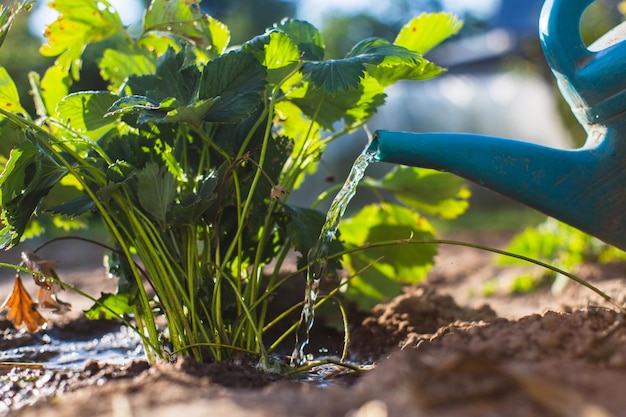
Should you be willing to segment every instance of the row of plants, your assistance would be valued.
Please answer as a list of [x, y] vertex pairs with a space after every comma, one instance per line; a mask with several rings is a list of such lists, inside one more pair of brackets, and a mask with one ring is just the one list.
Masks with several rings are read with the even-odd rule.
[[[271, 318], [268, 310], [284, 283], [299, 276], [278, 274], [290, 250], [299, 253], [300, 272], [307, 267], [307, 253], [317, 240], [325, 214], [311, 207], [299, 207], [289, 203], [289, 192], [302, 186], [306, 174], [314, 172], [327, 144], [363, 126], [385, 101], [385, 88], [402, 80], [422, 81], [438, 76], [445, 70], [424, 58], [424, 54], [459, 30], [462, 23], [447, 13], [422, 14], [408, 21], [393, 42], [378, 38], [365, 39], [354, 46], [343, 58], [326, 59], [320, 31], [308, 22], [286, 18], [242, 45], [229, 45], [230, 33], [224, 24], [201, 12], [198, 0], [153, 0], [140, 27], [127, 28], [107, 0], [59, 0], [49, 4], [60, 15], [46, 30], [41, 53], [56, 60], [43, 74], [28, 74], [36, 115], [25, 111], [10, 75], [0, 66], [0, 158], [4, 167], [0, 177], [0, 203], [2, 211], [1, 248], [9, 248], [48, 229], [83, 229], [101, 221], [108, 233], [110, 270], [118, 279], [117, 294], [103, 294], [86, 314], [91, 317], [115, 317], [123, 319], [141, 335], [151, 361], [173, 354], [191, 355], [199, 360], [220, 360], [239, 350], [259, 356], [262, 364], [295, 327], [295, 323], [272, 341], [264, 337], [300, 303]], [[399, 292], [403, 284], [422, 280], [435, 255], [435, 246], [371, 246], [369, 242], [433, 238], [434, 230], [424, 215], [452, 219], [466, 210], [469, 193], [462, 181], [450, 175], [416, 168], [396, 167], [382, 179], [366, 179], [361, 188], [393, 197], [365, 207], [341, 224], [340, 235], [330, 250], [332, 276], [342, 266], [349, 276], [320, 297], [319, 304], [341, 293], [364, 308]], [[94, 59], [107, 86], [105, 91], [76, 91], [85, 57]], [[55, 284], [63, 285], [50, 267], [30, 256], [31, 263], [19, 270], [34, 273], [38, 284], [55, 297]], [[2, 40], [17, 12], [28, 9], [28, 2], [1, 9]], [[262, 272], [271, 261], [275, 267], [269, 275]], [[165, 330], [157, 324], [157, 317], [165, 318]]]

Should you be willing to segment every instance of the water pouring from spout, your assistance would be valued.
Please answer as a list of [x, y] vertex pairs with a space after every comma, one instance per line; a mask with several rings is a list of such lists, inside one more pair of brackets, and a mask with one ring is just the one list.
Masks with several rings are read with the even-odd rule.
[[306, 357], [304, 349], [309, 342], [309, 334], [314, 322], [314, 309], [318, 294], [320, 282], [327, 272], [328, 259], [328, 250], [338, 230], [340, 221], [350, 201], [355, 194], [358, 184], [363, 177], [368, 166], [374, 159], [374, 151], [369, 145], [355, 161], [346, 181], [332, 202], [326, 216], [326, 220], [323, 226], [318, 240], [308, 253], [308, 262], [307, 277], [304, 302], [300, 319], [296, 329], [296, 342], [291, 359], [291, 366], [300, 366], [306, 364]]

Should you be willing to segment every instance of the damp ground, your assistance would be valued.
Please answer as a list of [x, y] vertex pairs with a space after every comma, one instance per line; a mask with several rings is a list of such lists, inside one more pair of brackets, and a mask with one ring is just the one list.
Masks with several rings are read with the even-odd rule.
[[[48, 353], [57, 365], [0, 369], [0, 415], [31, 416], [170, 416], [178, 413], [187, 416], [347, 416], [351, 417], [420, 416], [568, 416], [599, 417], [624, 415], [626, 397], [622, 394], [626, 371], [626, 325], [622, 316], [588, 290], [572, 283], [555, 295], [548, 286], [529, 294], [513, 295], [506, 288], [522, 267], [497, 268], [491, 254], [464, 247], [440, 246], [436, 265], [423, 285], [408, 288], [401, 296], [375, 307], [366, 315], [355, 318], [349, 350], [356, 363], [371, 364], [359, 373], [330, 367], [314, 378], [298, 379], [258, 374], [249, 359], [241, 356], [222, 363], [199, 364], [189, 360], [149, 367], [133, 347], [132, 337], [118, 324], [85, 321], [76, 317], [55, 322], [43, 335], [24, 335], [6, 326], [1, 330], [0, 346], [3, 353], [20, 347], [37, 346], [32, 353], [70, 334], [83, 348], [92, 349], [95, 358], [69, 361], [66, 365], [57, 363], [68, 355]], [[587, 264], [574, 271], [619, 301], [623, 301], [626, 264], [599, 265]], [[85, 265], [67, 269], [64, 276], [82, 288], [100, 291], [106, 283], [101, 268], [90, 266], [85, 256]], [[496, 233], [453, 237], [502, 248], [510, 236]], [[96, 357], [109, 348], [98, 348], [96, 340], [106, 340], [117, 348], [117, 359]], [[314, 340], [335, 339], [337, 332], [317, 333]], [[70, 263], [62, 260], [59, 273]], [[6, 292], [3, 278], [0, 290]]]

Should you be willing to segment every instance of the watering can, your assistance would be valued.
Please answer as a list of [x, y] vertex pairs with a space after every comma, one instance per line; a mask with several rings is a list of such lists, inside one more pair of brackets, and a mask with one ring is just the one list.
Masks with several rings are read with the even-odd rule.
[[462, 133], [421, 133], [377, 131], [369, 149], [379, 161], [448, 171], [511, 198], [581, 230], [621, 249], [626, 251], [626, 41], [626, 23], [617, 26], [587, 48], [581, 39], [580, 22], [584, 11], [595, 0], [545, 0], [540, 19], [540, 38], [545, 56], [558, 83], [559, 89], [587, 134], [586, 142], [581, 148], [564, 150], [509, 139]]

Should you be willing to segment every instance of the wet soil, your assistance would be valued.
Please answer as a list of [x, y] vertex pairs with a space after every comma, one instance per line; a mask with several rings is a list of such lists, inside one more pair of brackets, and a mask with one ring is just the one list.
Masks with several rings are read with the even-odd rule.
[[[187, 416], [341, 416], [358, 417], [415, 416], [567, 416], [598, 417], [626, 415], [626, 396], [622, 395], [626, 373], [626, 324], [621, 314], [589, 290], [572, 283], [555, 295], [548, 286], [526, 295], [511, 295], [510, 281], [527, 267], [497, 267], [491, 254], [464, 247], [441, 246], [436, 265], [425, 283], [373, 308], [371, 312], [357, 320], [351, 332], [350, 351], [353, 359], [372, 364], [359, 372], [331, 367], [321, 371], [325, 376], [307, 380], [256, 373], [250, 360], [242, 356], [221, 363], [199, 364], [189, 359], [148, 367], [145, 361], [134, 360], [117, 366], [94, 361], [69, 371], [21, 367], [0, 367], [0, 414], [23, 416], [170, 416], [183, 413]], [[574, 271], [620, 302], [624, 301], [625, 264], [600, 265], [587, 264]], [[482, 236], [456, 236], [460, 239], [502, 247], [509, 236], [491, 234]], [[58, 333], [84, 325], [78, 318], [56, 324]], [[1, 332], [0, 347], [19, 336], [8, 327]], [[90, 331], [109, 332], [113, 330], [89, 324]], [[102, 278], [91, 278], [88, 285], [100, 285]], [[86, 270], [76, 277], [76, 282], [85, 282]], [[487, 283], [491, 296], [485, 296]]]

